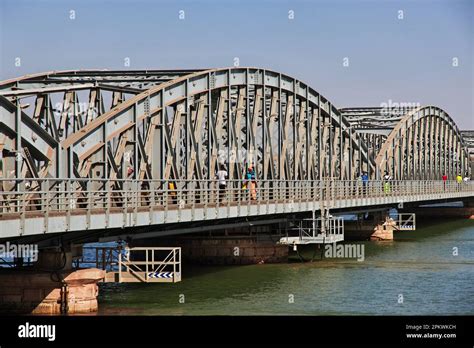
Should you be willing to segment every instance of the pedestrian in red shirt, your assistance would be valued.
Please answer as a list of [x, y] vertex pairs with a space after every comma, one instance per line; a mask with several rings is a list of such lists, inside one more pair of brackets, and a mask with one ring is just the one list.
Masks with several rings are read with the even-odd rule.
[[447, 176], [445, 173], [442, 177], [442, 178], [444, 185], [444, 190], [446, 190], [446, 186]]

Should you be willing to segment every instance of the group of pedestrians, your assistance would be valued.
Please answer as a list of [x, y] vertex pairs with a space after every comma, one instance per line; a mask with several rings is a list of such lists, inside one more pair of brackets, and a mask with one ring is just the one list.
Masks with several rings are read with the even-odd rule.
[[[456, 177], [456, 182], [459, 184], [461, 184], [463, 181], [466, 182], [470, 181], [469, 173], [467, 172], [466, 172], [464, 177], [459, 173]], [[447, 183], [448, 177], [445, 173], [442, 177], [443, 182]]]
[[[361, 194], [366, 195], [368, 191], [369, 181], [369, 177], [367, 172], [363, 170], [362, 174], [358, 175], [357, 177], [358, 183], [356, 187], [357, 194], [363, 193]], [[393, 180], [392, 176], [387, 172], [389, 171], [385, 171], [384, 174], [382, 182], [383, 182], [382, 187], [384, 193], [387, 194], [391, 193], [391, 181]]]
[[[393, 178], [392, 177], [387, 171], [384, 172], [383, 181], [383, 189], [384, 193], [389, 194], [391, 191], [391, 182]], [[368, 188], [369, 178], [368, 174], [365, 170], [362, 174], [358, 176], [358, 182], [359, 180], [362, 184], [362, 194], [366, 195]]]
[[[245, 175], [245, 179], [241, 188], [248, 193], [251, 200], [257, 200], [256, 178], [255, 171], [251, 164], [247, 169]], [[227, 183], [228, 173], [225, 166], [221, 164], [218, 172], [216, 173], [216, 177], [218, 181], [219, 189], [219, 202], [223, 201], [227, 187]]]
[[470, 179], [469, 174], [467, 171], [465, 175], [464, 178], [463, 178], [461, 174], [458, 174], [456, 178], [456, 180], [460, 185], [464, 180], [464, 182], [468, 182]]
[[[466, 172], [464, 177], [464, 179], [460, 173], [456, 176], [457, 187], [459, 191], [461, 188], [461, 186], [463, 182], [467, 183], [470, 179], [469, 174], [470, 173]], [[446, 182], [444, 179], [444, 177], [443, 175], [443, 180]]]
[[[257, 199], [256, 178], [255, 172], [253, 167], [251, 164], [247, 169], [242, 187], [244, 191], [248, 192], [250, 199], [255, 200]], [[220, 168], [216, 175], [219, 186], [219, 201], [222, 201], [226, 191], [228, 174], [224, 165], [220, 165]], [[357, 192], [359, 193], [362, 188], [362, 194], [368, 194], [369, 178], [367, 171], [363, 171], [358, 177], [358, 183], [356, 187]], [[385, 194], [390, 194], [392, 189], [391, 185], [392, 185], [393, 178], [388, 171], [385, 171], [382, 180], [382, 189]], [[460, 173], [456, 177], [456, 181], [458, 184], [458, 188], [463, 182], [468, 182], [470, 179], [468, 172], [464, 177]], [[448, 177], [445, 173], [442, 177], [444, 183], [444, 187], [446, 190], [446, 184]]]
[[[391, 183], [393, 178], [386, 170], [382, 179], [383, 185], [383, 190], [385, 194], [391, 193]], [[358, 176], [358, 180], [362, 182], [363, 193], [365, 194], [367, 191], [368, 183], [368, 179], [367, 172], [363, 172], [362, 174]], [[456, 177], [456, 181], [460, 190], [462, 182], [466, 183], [471, 180], [468, 172], [467, 171], [464, 177], [459, 173]], [[445, 173], [442, 177], [444, 184], [444, 189], [446, 189], [446, 184], [448, 177]]]

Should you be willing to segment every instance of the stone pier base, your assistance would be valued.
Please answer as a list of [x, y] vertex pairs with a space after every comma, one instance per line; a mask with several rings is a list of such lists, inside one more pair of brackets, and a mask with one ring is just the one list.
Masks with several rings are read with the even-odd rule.
[[189, 240], [183, 246], [183, 252], [186, 258], [192, 262], [203, 264], [248, 264], [271, 263], [277, 263], [286, 262], [288, 258], [288, 247], [283, 245], [278, 245], [271, 242], [258, 242], [253, 239], [217, 239]]
[[182, 247], [182, 256], [184, 261], [193, 264], [224, 265], [237, 265], [288, 262], [288, 247], [284, 245], [276, 244], [276, 241], [266, 240], [258, 240], [254, 237], [244, 236], [214, 236], [210, 237], [188, 237], [176, 239], [172, 241], [159, 240], [138, 242], [133, 246], [147, 246], [170, 245]]
[[17, 270], [1, 270], [0, 275], [0, 313], [62, 314], [67, 307], [67, 314], [96, 312], [98, 308], [97, 298], [98, 292], [98, 281], [105, 277], [105, 271], [93, 268], [92, 269], [72, 270], [62, 271], [55, 273], [37, 271]]
[[381, 212], [376, 212], [371, 215], [372, 219], [368, 220], [350, 221], [345, 222], [345, 240], [362, 240], [385, 241], [390, 241], [394, 239], [393, 234], [396, 223], [388, 215], [388, 211], [379, 211]]
[[374, 228], [374, 232], [370, 235], [370, 240], [381, 241], [389, 241], [393, 240], [393, 232], [395, 223], [392, 219], [388, 218], [385, 223], [379, 224]]

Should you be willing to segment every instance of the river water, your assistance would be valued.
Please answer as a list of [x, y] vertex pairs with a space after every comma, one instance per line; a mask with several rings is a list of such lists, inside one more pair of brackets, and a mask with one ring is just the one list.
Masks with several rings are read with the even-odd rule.
[[[182, 282], [174, 284], [143, 284], [139, 283], [121, 284], [101, 284], [99, 299], [99, 314], [112, 315], [378, 315], [474, 315], [474, 220], [450, 220], [420, 228], [416, 231], [396, 232], [394, 242], [353, 242], [364, 245], [365, 257], [363, 262], [352, 259], [319, 259], [312, 262], [293, 262], [286, 264], [271, 264], [227, 267], [195, 266], [184, 266]], [[313, 251], [306, 250], [306, 254], [311, 258]]]

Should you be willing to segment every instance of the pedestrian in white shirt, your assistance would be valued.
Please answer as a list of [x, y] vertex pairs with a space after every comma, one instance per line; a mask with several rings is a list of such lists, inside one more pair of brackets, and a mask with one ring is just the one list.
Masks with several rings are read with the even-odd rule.
[[226, 186], [227, 186], [226, 179], [228, 176], [228, 174], [223, 165], [221, 165], [220, 168], [221, 169], [217, 172], [216, 176], [218, 180], [219, 190], [219, 202], [223, 200], [221, 199], [225, 196]]

